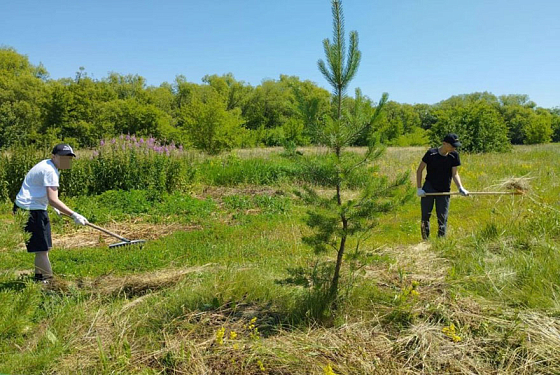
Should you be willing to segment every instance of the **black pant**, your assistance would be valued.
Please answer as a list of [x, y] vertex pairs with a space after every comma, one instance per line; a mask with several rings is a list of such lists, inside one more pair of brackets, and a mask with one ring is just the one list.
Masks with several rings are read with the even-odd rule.
[[[450, 195], [445, 195], [441, 196], [427, 196], [421, 198], [421, 211], [422, 215], [421, 220], [421, 231], [423, 239], [427, 239], [430, 234], [430, 218], [433, 210], [434, 202], [436, 207], [436, 212], [438, 223], [438, 236], [442, 237], [446, 235], [446, 230], [450, 199]], [[434, 190], [429, 182], [427, 180], [422, 189], [427, 193], [434, 193], [439, 191]]]
[[26, 242], [27, 252], [39, 252], [48, 251], [52, 248], [51, 227], [49, 216], [46, 210], [31, 210], [27, 211], [20, 208], [14, 204], [13, 209], [13, 213], [16, 214], [19, 210], [26, 211], [28, 214], [26, 225], [24, 228], [25, 232], [32, 234]]

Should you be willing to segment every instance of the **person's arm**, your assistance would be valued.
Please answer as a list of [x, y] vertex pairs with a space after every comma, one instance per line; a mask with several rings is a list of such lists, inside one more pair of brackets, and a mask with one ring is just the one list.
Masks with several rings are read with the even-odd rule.
[[427, 164], [423, 161], [421, 161], [417, 169], [416, 173], [416, 177], [417, 187], [418, 189], [422, 188], [422, 178], [423, 170], [426, 168]]
[[52, 207], [60, 211], [60, 212], [69, 216], [71, 217], [74, 212], [59, 199], [58, 194], [58, 188], [56, 187], [50, 187], [50, 186], [46, 188], [47, 190], [47, 195], [49, 203]]
[[423, 170], [426, 168], [427, 164], [423, 161], [421, 161], [417, 169], [416, 175], [417, 189], [417, 195], [421, 197], [425, 196], [425, 192], [422, 188], [422, 178]]
[[467, 196], [469, 193], [462, 185], [461, 179], [459, 174], [458, 172], [458, 168], [456, 167], [452, 167], [452, 176], [453, 180], [457, 187], [461, 195]]
[[56, 210], [71, 217], [76, 224], [85, 225], [89, 222], [86, 218], [74, 211], [73, 211], [60, 200], [58, 196], [58, 188], [49, 186], [45, 189], [47, 189], [47, 197], [50, 205]]

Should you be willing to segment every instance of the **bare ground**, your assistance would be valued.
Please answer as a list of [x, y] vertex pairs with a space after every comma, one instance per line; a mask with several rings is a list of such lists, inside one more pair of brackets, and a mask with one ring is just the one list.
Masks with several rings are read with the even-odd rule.
[[[113, 222], [102, 227], [122, 237], [132, 240], [142, 239], [147, 241], [156, 239], [167, 236], [177, 231], [190, 231], [203, 229], [198, 225], [170, 224], [153, 224], [137, 222]], [[120, 242], [120, 240], [95, 229], [90, 227], [86, 227], [72, 233], [53, 235], [53, 248], [70, 249], [84, 247], [89, 247], [108, 246], [113, 243]]]

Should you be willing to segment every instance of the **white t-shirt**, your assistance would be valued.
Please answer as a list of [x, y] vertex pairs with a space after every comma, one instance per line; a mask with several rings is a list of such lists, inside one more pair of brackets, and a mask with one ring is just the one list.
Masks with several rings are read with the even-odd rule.
[[15, 203], [20, 208], [28, 210], [46, 210], [48, 205], [47, 187], [59, 187], [59, 172], [51, 159], [46, 159], [35, 165], [27, 174], [20, 190], [16, 197]]

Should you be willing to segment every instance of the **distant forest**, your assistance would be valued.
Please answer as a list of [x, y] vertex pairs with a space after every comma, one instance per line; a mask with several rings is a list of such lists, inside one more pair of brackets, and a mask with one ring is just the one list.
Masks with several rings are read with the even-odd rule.
[[[163, 142], [178, 144], [212, 153], [239, 147], [284, 146], [302, 146], [316, 144], [315, 131], [333, 111], [332, 94], [311, 81], [294, 76], [281, 75], [278, 80], [263, 80], [260, 85], [254, 86], [235, 79], [233, 74], [204, 76], [201, 84], [189, 82], [179, 74], [172, 83], [164, 83], [158, 86], [148, 86], [142, 76], [110, 73], [103, 79], [92, 79], [82, 67], [73, 78], [51, 79], [45, 66], [32, 66], [27, 57], [6, 46], [0, 50], [0, 150], [25, 145], [46, 147], [63, 140], [77, 147], [96, 147], [101, 140], [124, 134], [155, 137]], [[371, 127], [380, 142], [392, 146], [408, 146], [437, 144], [445, 132], [454, 131], [460, 135], [466, 151], [480, 152], [508, 150], [511, 144], [534, 144], [560, 141], [560, 108], [541, 108], [526, 95], [520, 94], [497, 96], [487, 92], [457, 95], [433, 105], [387, 102], [382, 116]], [[345, 116], [352, 122], [356, 113], [374, 113], [376, 102], [357, 90], [347, 96], [343, 104]], [[356, 140], [355, 146], [365, 145], [366, 138]]]

